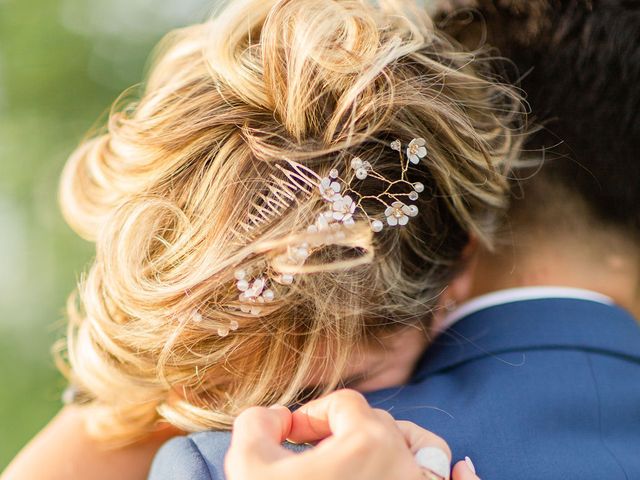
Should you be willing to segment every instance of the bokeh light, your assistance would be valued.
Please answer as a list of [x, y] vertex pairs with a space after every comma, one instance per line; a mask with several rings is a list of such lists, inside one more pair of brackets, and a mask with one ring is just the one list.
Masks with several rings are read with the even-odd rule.
[[92, 254], [92, 245], [77, 238], [62, 220], [56, 200], [58, 178], [68, 155], [90, 127], [101, 117], [122, 90], [142, 79], [148, 57], [155, 43], [170, 29], [204, 19], [215, 6], [214, 0], [0, 0], [0, 376], [0, 472], [18, 451], [60, 408], [60, 395], [65, 382], [56, 371], [50, 351], [52, 343], [64, 333], [64, 306], [66, 298]]

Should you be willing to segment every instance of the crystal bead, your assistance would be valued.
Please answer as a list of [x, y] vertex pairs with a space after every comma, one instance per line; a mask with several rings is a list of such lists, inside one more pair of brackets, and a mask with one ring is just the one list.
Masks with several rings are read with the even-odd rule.
[[358, 157], [356, 157], [351, 160], [351, 168], [355, 170], [356, 170], [362, 167], [363, 163], [361, 159]]
[[367, 170], [363, 168], [358, 168], [356, 171], [356, 176], [359, 180], [363, 180], [367, 178], [368, 174]]
[[275, 296], [275, 295], [273, 291], [274, 290], [268, 289], [263, 292], [262, 296], [264, 299], [264, 300], [268, 302], [273, 300]]

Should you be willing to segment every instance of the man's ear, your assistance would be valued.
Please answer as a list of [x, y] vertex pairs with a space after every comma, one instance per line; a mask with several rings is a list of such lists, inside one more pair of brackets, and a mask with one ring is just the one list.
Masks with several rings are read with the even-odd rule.
[[450, 283], [447, 289], [448, 295], [448, 301], [453, 304], [458, 304], [468, 300], [471, 295], [477, 262], [477, 254], [480, 245], [476, 237], [472, 235], [469, 240], [462, 253], [461, 263], [463, 266], [459, 273]]
[[458, 305], [470, 299], [472, 294], [474, 283], [477, 260], [477, 255], [480, 245], [476, 237], [471, 236], [461, 255], [460, 268], [457, 275], [450, 281], [447, 287], [440, 295], [438, 301], [438, 306], [434, 312], [433, 326], [435, 331], [440, 331], [448, 313], [449, 312], [456, 309]]
[[479, 243], [478, 239], [475, 235], [471, 234], [469, 236], [469, 240], [467, 244], [464, 248], [462, 252], [462, 262], [466, 262], [472, 259], [475, 255], [479, 247]]

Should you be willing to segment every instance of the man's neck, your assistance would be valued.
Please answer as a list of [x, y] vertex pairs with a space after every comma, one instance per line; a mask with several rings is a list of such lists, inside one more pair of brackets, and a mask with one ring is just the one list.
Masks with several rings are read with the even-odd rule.
[[539, 232], [515, 233], [514, 246], [498, 248], [496, 252], [479, 251], [475, 259], [474, 272], [471, 284], [471, 297], [508, 288], [535, 286], [560, 286], [591, 290], [608, 296], [640, 319], [640, 253], [632, 242], [612, 234], [597, 232], [590, 236], [586, 235], [560, 234], [547, 235]]

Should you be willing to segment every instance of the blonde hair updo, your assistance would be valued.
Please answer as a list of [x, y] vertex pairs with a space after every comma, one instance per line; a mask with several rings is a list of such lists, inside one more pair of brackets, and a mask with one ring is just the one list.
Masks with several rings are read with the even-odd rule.
[[[235, 416], [249, 405], [294, 404], [304, 395], [310, 378], [322, 374], [328, 381], [315, 389], [318, 394], [337, 388], [352, 350], [401, 325], [428, 327], [438, 296], [455, 273], [470, 234], [489, 244], [496, 219], [505, 206], [508, 168], [518, 151], [523, 108], [512, 89], [493, 81], [480, 53], [465, 53], [436, 31], [427, 15], [410, 1], [306, 0], [245, 0], [229, 2], [208, 22], [171, 32], [162, 42], [141, 95], [121, 98], [112, 109], [106, 128], [84, 141], [70, 158], [61, 177], [60, 200], [66, 220], [83, 237], [96, 243], [96, 258], [69, 301], [69, 328], [64, 357], [69, 379], [82, 393], [93, 433], [102, 438], [130, 440], [152, 430], [162, 418], [187, 431], [229, 428]], [[278, 296], [257, 315], [232, 309], [239, 299], [233, 272], [265, 268], [318, 213], [324, 204], [319, 196], [299, 195], [290, 205], [256, 223], [256, 209], [264, 205], [284, 160], [298, 163], [324, 176], [333, 168], [341, 168], [356, 155], [391, 177], [399, 170], [397, 153], [387, 146], [395, 139], [425, 138], [429, 154], [420, 165], [411, 166], [411, 177], [425, 185], [417, 204], [420, 213], [403, 228], [387, 228], [375, 234], [357, 218], [342, 245], [326, 246], [313, 254], [312, 267], [285, 288], [274, 287]], [[363, 196], [376, 189], [363, 181]], [[219, 335], [231, 323], [238, 330]]]

